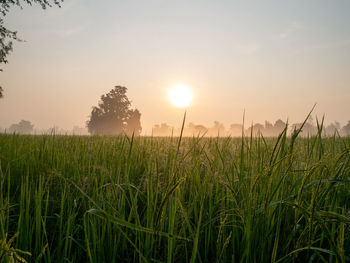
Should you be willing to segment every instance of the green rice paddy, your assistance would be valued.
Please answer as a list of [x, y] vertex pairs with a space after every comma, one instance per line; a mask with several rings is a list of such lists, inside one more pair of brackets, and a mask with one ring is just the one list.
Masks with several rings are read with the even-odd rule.
[[286, 130], [277, 138], [268, 138], [248, 136], [240, 138], [158, 138], [146, 137], [132, 138], [124, 136], [98, 137], [43, 135], [38, 136], [0, 134], [0, 261], [23, 260], [30, 262], [348, 262], [350, 258], [350, 138], [332, 137], [323, 137], [320, 126], [318, 136], [298, 138], [296, 133], [288, 137]]

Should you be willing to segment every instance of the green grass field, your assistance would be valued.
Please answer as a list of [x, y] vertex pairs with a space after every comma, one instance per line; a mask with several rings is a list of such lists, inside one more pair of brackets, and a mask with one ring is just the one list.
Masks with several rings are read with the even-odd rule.
[[287, 137], [285, 132], [277, 138], [248, 137], [242, 138], [171, 138], [87, 137], [50, 135], [34, 136], [0, 134], [0, 262], [8, 262], [12, 258], [20, 257], [29, 262], [345, 262], [350, 260], [350, 138], [316, 136], [308, 138]]

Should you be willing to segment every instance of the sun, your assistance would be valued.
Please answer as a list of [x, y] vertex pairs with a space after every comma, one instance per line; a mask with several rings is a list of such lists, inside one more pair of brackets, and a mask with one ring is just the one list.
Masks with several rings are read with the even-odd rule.
[[171, 103], [176, 107], [182, 108], [185, 107], [189, 106], [193, 98], [193, 94], [191, 90], [187, 85], [183, 84], [176, 84], [169, 89], [168, 97]]

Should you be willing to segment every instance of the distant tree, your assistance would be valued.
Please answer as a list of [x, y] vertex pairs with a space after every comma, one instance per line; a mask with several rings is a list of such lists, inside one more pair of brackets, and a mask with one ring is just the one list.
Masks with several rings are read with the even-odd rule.
[[310, 115], [307, 121], [307, 123], [308, 123], [312, 126], [314, 123], [314, 119], [312, 115]]
[[22, 120], [17, 124], [13, 124], [9, 127], [8, 131], [11, 133], [29, 134], [33, 132], [33, 129], [34, 125], [32, 125], [30, 121]]
[[161, 125], [157, 124], [152, 128], [152, 134], [155, 136], [171, 136], [174, 129], [174, 128], [170, 126], [166, 123], [161, 123]]
[[264, 131], [264, 125], [260, 124], [261, 123], [257, 123], [253, 125], [246, 130], [247, 135], [248, 134], [251, 134], [252, 131], [254, 136], [255, 135], [262, 134]]
[[199, 124], [194, 126], [195, 134], [204, 135], [206, 132], [207, 134], [208, 128], [203, 125]]
[[[312, 136], [317, 134], [317, 127], [311, 124], [309, 121], [305, 123], [300, 134], [302, 136]], [[291, 132], [292, 132], [299, 129], [302, 125], [302, 123], [296, 123], [291, 125]]]
[[339, 122], [336, 122], [332, 123], [325, 127], [325, 134], [328, 135], [333, 135], [338, 132], [340, 131], [340, 124]]
[[341, 130], [342, 134], [346, 136], [350, 136], [350, 119], [347, 124], [348, 125], [343, 126]]
[[272, 123], [266, 120], [265, 121], [265, 129], [272, 129], [273, 127]]
[[108, 94], [102, 95], [98, 107], [93, 107], [90, 118], [87, 122], [87, 127], [90, 134], [114, 135], [119, 134], [125, 133], [130, 135], [133, 131], [137, 135], [141, 134], [142, 127], [141, 129], [140, 119], [141, 113], [136, 109], [130, 109], [131, 103], [126, 95], [127, 88], [120, 86], [115, 86]]
[[218, 121], [214, 121], [214, 123], [213, 127], [209, 128], [208, 133], [209, 136], [225, 136], [225, 128], [223, 124]]
[[190, 122], [184, 132], [185, 135], [188, 136], [201, 136], [205, 135], [208, 131], [208, 129], [203, 125], [197, 125], [191, 122], [191, 124]]
[[265, 137], [270, 136], [275, 136], [274, 127], [271, 122], [265, 120], [265, 126], [263, 130], [263, 134]]
[[126, 124], [126, 126], [125, 133], [130, 136], [134, 133], [134, 135], [140, 135], [142, 130], [140, 121], [141, 113], [139, 112], [140, 111], [136, 109], [134, 110], [130, 110], [129, 114], [129, 118]]
[[231, 124], [229, 130], [229, 134], [232, 136], [241, 136], [242, 134], [243, 125], [241, 124]]
[[278, 119], [274, 124], [274, 128], [277, 130], [281, 130], [281, 131], [285, 128], [286, 124], [285, 122], [284, 122], [280, 119]]
[[[60, 3], [64, 1], [62, 0], [7, 0], [0, 0], [0, 64], [7, 64], [7, 56], [11, 53], [13, 49], [13, 45], [12, 40], [20, 40], [17, 36], [17, 32], [10, 30], [4, 26], [4, 18], [9, 11], [12, 6], [17, 6], [22, 7], [22, 2], [30, 5], [37, 4], [41, 6], [44, 9], [53, 5], [57, 5], [60, 6]], [[3, 90], [0, 86], [0, 98], [3, 97]]]

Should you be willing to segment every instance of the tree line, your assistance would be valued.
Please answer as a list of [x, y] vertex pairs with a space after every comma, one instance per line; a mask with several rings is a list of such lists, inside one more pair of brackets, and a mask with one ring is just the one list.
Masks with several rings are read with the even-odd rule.
[[[269, 137], [278, 136], [286, 127], [287, 123], [279, 119], [273, 123], [265, 120], [265, 124], [257, 123], [244, 128], [242, 124], [231, 124], [227, 129], [224, 124], [218, 121], [214, 121], [213, 125], [209, 127], [199, 124], [190, 123], [184, 127], [183, 134], [185, 136], [204, 136], [213, 137], [220, 136], [224, 137], [229, 136], [234, 137], [242, 135], [242, 131], [246, 135], [254, 134], [253, 136], [263, 135], [265, 137]], [[334, 122], [324, 126], [323, 129], [323, 134], [329, 136], [336, 134], [342, 136], [350, 136], [350, 119], [347, 124], [342, 127], [339, 122]], [[153, 125], [152, 132], [152, 136], [179, 136], [181, 131], [181, 127], [174, 127], [164, 123]], [[318, 131], [317, 125], [313, 121], [313, 119], [310, 115], [310, 117], [302, 129], [301, 136], [316, 135]], [[287, 126], [289, 127], [288, 132], [291, 133], [296, 129], [300, 128], [303, 123], [295, 123]]]
[[22, 120], [17, 123], [15, 123], [6, 128], [4, 128], [0, 127], [0, 133], [4, 133], [13, 134], [13, 133], [20, 134], [30, 134], [35, 135], [44, 134], [48, 135], [52, 134], [67, 135], [89, 135], [87, 127], [83, 127], [75, 125], [72, 129], [64, 129], [56, 125], [52, 126], [48, 128], [40, 129], [36, 128], [35, 125], [31, 122], [27, 120]]
[[[232, 124], [225, 129], [225, 125], [217, 121], [216, 120], [210, 128], [203, 125], [190, 122], [187, 126], [184, 127], [183, 136], [193, 136], [202, 135], [210, 137], [223, 136], [233, 136], [231, 137], [241, 136], [243, 131], [245, 135], [250, 135], [252, 132], [254, 136], [261, 134], [265, 137], [277, 136], [282, 132], [286, 125], [286, 123], [280, 119], [273, 123], [265, 121], [265, 125], [258, 123], [244, 129], [242, 124]], [[47, 129], [35, 129], [35, 126], [30, 121], [22, 120], [19, 122], [11, 125], [5, 129], [0, 127], [0, 132], [23, 134], [52, 134], [75, 135], [87, 135], [92, 134], [87, 127], [74, 126], [71, 130], [66, 130], [56, 126], [51, 127]], [[334, 122], [325, 126], [323, 129], [323, 134], [330, 136], [334, 134], [338, 134], [341, 136], [350, 136], [350, 120], [346, 125], [341, 126], [339, 122]], [[153, 125], [152, 132], [152, 136], [179, 136], [181, 129], [180, 127], [175, 128], [165, 123]], [[301, 134], [302, 136], [313, 135], [317, 134], [317, 126], [308, 121], [304, 126]], [[298, 129], [301, 125], [301, 123], [296, 123], [289, 126], [289, 130], [291, 133], [294, 129]]]

